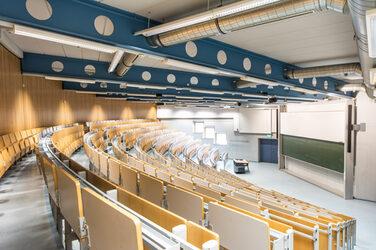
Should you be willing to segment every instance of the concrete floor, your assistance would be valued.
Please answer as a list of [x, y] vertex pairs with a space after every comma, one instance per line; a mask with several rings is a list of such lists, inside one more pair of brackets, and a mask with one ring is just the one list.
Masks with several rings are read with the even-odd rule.
[[53, 220], [49, 204], [47, 190], [44, 184], [44, 181], [35, 162], [35, 155], [29, 155], [10, 168], [0, 180], [0, 249], [5, 250], [21, 250], [25, 249], [32, 250], [42, 250], [46, 249], [51, 250], [63, 249], [60, 243], [58, 244], [58, 237]]
[[[35, 163], [35, 155], [26, 157], [16, 165], [11, 167], [0, 180], [0, 249], [12, 250], [31, 249], [50, 249], [48, 250], [62, 249], [62, 245], [58, 243], [58, 238], [52, 218], [48, 200], [47, 191], [44, 185], [44, 182]], [[373, 240], [376, 235], [376, 203], [360, 200], [346, 200], [325, 190], [279, 170], [276, 164], [260, 163], [251, 163], [250, 164], [250, 172], [245, 174], [238, 174], [238, 176], [253, 183], [268, 189], [273, 189], [296, 198], [357, 218], [357, 245], [356, 249], [376, 249], [376, 241]], [[88, 164], [88, 158], [82, 148], [71, 157], [75, 160], [86, 165]], [[228, 171], [233, 172], [233, 166], [230, 159], [225, 167]]]
[[[235, 174], [238, 176], [252, 183], [267, 189], [272, 189], [285, 194], [310, 203], [353, 217], [357, 219], [357, 245], [355, 249], [362, 249], [376, 250], [376, 202], [365, 201], [356, 199], [350, 200], [344, 200], [343, 198], [329, 192], [283, 171], [279, 171], [277, 164], [250, 162], [250, 172], [243, 174]], [[234, 173], [232, 160], [229, 160], [226, 165], [225, 169], [233, 173]]]

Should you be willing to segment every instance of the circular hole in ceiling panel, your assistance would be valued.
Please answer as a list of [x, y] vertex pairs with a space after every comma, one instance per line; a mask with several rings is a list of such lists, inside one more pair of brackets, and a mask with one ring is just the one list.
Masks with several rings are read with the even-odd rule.
[[328, 90], [328, 85], [329, 85], [327, 80], [325, 80], [324, 83], [324, 89], [327, 90]]
[[315, 88], [317, 84], [317, 80], [316, 77], [313, 77], [312, 80], [312, 84]]
[[52, 8], [50, 4], [47, 0], [27, 0], [26, 3], [26, 9], [29, 14], [34, 18], [40, 20], [48, 20], [52, 15]]
[[266, 75], [270, 75], [272, 72], [272, 68], [270, 64], [266, 64], [265, 67], [265, 73]]
[[86, 65], [84, 69], [85, 73], [90, 76], [95, 74], [96, 70], [94, 66], [92, 65]]
[[151, 78], [151, 73], [147, 71], [144, 71], [142, 74], [142, 79], [145, 81], [149, 81]]
[[96, 31], [100, 34], [104, 36], [109, 36], [113, 34], [114, 28], [113, 22], [107, 17], [102, 15], [95, 18], [94, 24]]
[[193, 75], [190, 79], [190, 83], [194, 85], [197, 85], [198, 83], [198, 78], [194, 76]]
[[251, 60], [247, 57], [245, 58], [244, 58], [243, 62], [243, 66], [246, 71], [249, 71], [251, 68]]
[[227, 60], [227, 55], [223, 50], [219, 50], [221, 51], [218, 51], [217, 55], [217, 59], [219, 63], [223, 65], [226, 64]]
[[192, 41], [188, 41], [185, 46], [185, 48], [187, 55], [191, 57], [195, 57], [197, 54], [197, 48], [196, 44]]
[[168, 82], [170, 83], [174, 83], [176, 80], [176, 78], [174, 74], [168, 74], [167, 79]]
[[219, 80], [217, 79], [213, 79], [212, 82], [212, 86], [219, 86]]
[[51, 65], [52, 70], [56, 72], [62, 72], [64, 68], [64, 64], [62, 62], [58, 61], [54, 61]]
[[304, 80], [304, 78], [299, 78], [299, 83], [302, 84], [303, 84]]

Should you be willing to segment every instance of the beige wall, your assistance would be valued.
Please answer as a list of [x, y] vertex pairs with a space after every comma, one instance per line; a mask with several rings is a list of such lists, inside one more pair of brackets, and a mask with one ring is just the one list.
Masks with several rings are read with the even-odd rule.
[[13, 55], [8, 51], [4, 47], [0, 46], [0, 135], [15, 131], [32, 128], [71, 123], [101, 120], [116, 119], [151, 118], [156, 118], [156, 109], [154, 104], [130, 102], [119, 100], [110, 100], [102, 98], [96, 98], [95, 95], [83, 94], [78, 94], [74, 92], [62, 90], [62, 83], [57, 81], [50, 81], [40, 77], [23, 76], [20, 71], [20, 60]]

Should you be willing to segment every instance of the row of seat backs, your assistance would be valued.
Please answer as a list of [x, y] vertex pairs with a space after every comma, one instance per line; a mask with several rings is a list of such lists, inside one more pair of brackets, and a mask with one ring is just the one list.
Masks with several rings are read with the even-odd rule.
[[8, 134], [0, 136], [0, 178], [9, 168], [11, 166], [18, 160], [26, 154], [35, 149], [35, 145], [39, 140], [39, 134], [42, 128], [36, 128], [34, 129], [26, 130]]
[[[274, 206], [271, 204], [266, 203], [268, 202], [264, 202], [264, 206], [263, 209], [267, 208], [268, 209], [275, 213], [281, 212], [277, 210], [282, 210], [283, 214], [287, 212], [286, 217], [289, 213], [288, 209], [284, 209], [278, 206]], [[313, 247], [312, 241], [305, 239], [307, 238], [297, 236], [295, 240], [296, 240], [296, 245], [300, 245]], [[221, 190], [226, 188], [226, 184], [223, 188], [219, 185], [213, 185], [210, 187], [223, 192], [221, 193], [228, 194], [230, 193], [228, 192], [224, 192]], [[325, 239], [320, 241], [320, 245], [324, 246], [323, 247], [327, 246], [327, 237], [326, 235], [322, 235], [321, 239]], [[148, 198], [152, 199], [159, 196], [157, 195], [151, 195], [153, 196]], [[311, 223], [309, 226], [312, 228], [315, 224]], [[307, 221], [302, 220], [301, 223], [307, 223]], [[308, 232], [303, 230], [306, 235]], [[257, 205], [257, 200], [255, 200], [255, 204]], [[130, 160], [133, 157], [129, 157]], [[230, 196], [228, 200], [231, 200]], [[151, 156], [147, 155], [145, 155], [149, 157]], [[157, 198], [157, 203], [159, 202]], [[247, 203], [247, 201], [244, 202]], [[294, 219], [293, 216], [292, 219]], [[290, 224], [293, 225], [293, 223]], [[302, 228], [299, 229], [302, 230]], [[292, 215], [294, 214], [293, 212]]]
[[[290, 227], [294, 225], [294, 217], [290, 217], [294, 215], [294, 212], [284, 208], [277, 205], [269, 204], [268, 202], [264, 202], [263, 205], [262, 209], [267, 209], [271, 210], [272, 213], [281, 215], [287, 217], [290, 215], [289, 220], [290, 218], [291, 223], [289, 223]], [[312, 241], [306, 238], [299, 236], [297, 236], [295, 240], [297, 246], [313, 247]], [[228, 193], [230, 192], [225, 192], [226, 190], [226, 186], [228, 188], [231, 186], [222, 184], [220, 185], [211, 184], [210, 187], [215, 189], [226, 195], [230, 194]], [[328, 245], [328, 236], [322, 233], [321, 237], [320, 246], [324, 249], [329, 246]], [[298, 221], [303, 225], [310, 226], [311, 228], [315, 225], [314, 223], [310, 223], [305, 220], [300, 220], [302, 221]], [[244, 203], [243, 208], [245, 207], [249, 207], [249, 202], [243, 199], [242, 203]], [[228, 197], [229, 202], [230, 201], [234, 201], [236, 198], [235, 199], [230, 197], [230, 196], [226, 196], [225, 199]], [[298, 228], [305, 233], [308, 234], [309, 230], [304, 231], [303, 227]], [[254, 203], [257, 207], [257, 199], [256, 199], [252, 201], [254, 202]], [[335, 221], [326, 221], [326, 225], [332, 222], [337, 222]], [[143, 154], [147, 157], [151, 157], [149, 155], [145, 154]], [[335, 242], [333, 240], [333, 246], [335, 246]], [[325, 227], [327, 228], [322, 228], [327, 230], [329, 228]], [[221, 187], [221, 185], [225, 186], [225, 187]], [[239, 200], [238, 202], [235, 204], [239, 204]], [[286, 213], [284, 214], [281, 213]]]
[[[126, 190], [112, 184], [76, 163], [71, 161], [70, 165], [75, 172], [86, 171], [86, 179], [100, 189], [105, 192], [111, 189], [117, 189], [118, 202], [120, 202], [171, 232], [176, 225], [186, 224], [187, 228], [187, 238], [188, 242], [201, 248], [202, 244], [209, 240], [214, 240], [218, 241], [218, 235], [196, 224], [186, 220]], [[71, 185], [75, 191], [65, 195], [66, 192], [61, 189], [68, 190], [60, 172], [65, 171], [60, 168], [56, 168], [47, 158], [44, 162], [44, 171], [48, 179], [53, 181], [46, 181], [47, 185], [50, 186], [49, 191], [53, 193], [54, 189], [59, 190], [58, 194], [59, 196], [60, 208], [62, 212], [65, 216], [69, 217], [68, 222], [73, 220], [72, 224], [76, 224], [76, 226], [72, 226], [73, 229], [77, 227], [77, 219], [84, 215], [89, 227], [91, 245], [99, 245], [103, 248], [96, 247], [93, 249], [104, 249], [115, 245], [105, 244], [108, 240], [103, 239], [103, 232], [99, 232], [105, 230], [112, 232], [112, 230], [117, 229], [124, 232], [123, 227], [111, 227], [111, 222], [106, 223], [102, 221], [101, 230], [93, 236], [91, 228], [97, 224], [91, 225], [90, 221], [94, 224], [94, 215], [91, 220], [86, 218], [85, 193], [87, 190], [82, 189], [83, 211], [81, 213], [78, 204], [73, 216], [68, 212], [66, 208], [72, 208], [72, 199], [79, 196], [77, 180], [75, 185]], [[104, 217], [111, 221], [111, 217], [104, 212], [99, 211], [101, 215], [100, 217]], [[116, 235], [111, 237], [113, 241], [117, 241]], [[92, 203], [89, 207], [100, 207]], [[97, 195], [97, 199], [104, 199]], [[91, 240], [95, 236], [95, 242]], [[128, 249], [140, 249], [138, 248], [127, 248]], [[109, 249], [118, 249], [116, 248], [110, 247]], [[53, 175], [54, 170], [57, 173]], [[68, 202], [64, 201], [68, 198]], [[76, 229], [78, 233], [80, 232]]]

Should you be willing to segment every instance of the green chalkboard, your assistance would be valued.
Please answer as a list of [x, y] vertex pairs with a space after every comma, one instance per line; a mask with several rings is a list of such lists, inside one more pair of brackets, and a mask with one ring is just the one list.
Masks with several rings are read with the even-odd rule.
[[344, 172], [344, 143], [340, 143], [321, 140], [286, 135], [282, 135], [282, 154], [294, 158], [310, 163], [329, 169], [342, 173]]

